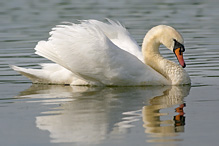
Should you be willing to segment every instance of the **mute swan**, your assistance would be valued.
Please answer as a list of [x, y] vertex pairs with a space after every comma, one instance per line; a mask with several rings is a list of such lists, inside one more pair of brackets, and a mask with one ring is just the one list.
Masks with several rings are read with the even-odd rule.
[[[59, 25], [52, 29], [48, 41], [39, 41], [35, 48], [36, 52], [35, 53], [56, 63], [42, 64], [41, 63], [42, 69], [27, 69], [15, 66], [10, 66], [16, 71], [29, 78], [34, 83], [57, 84], [86, 85], [128, 86], [157, 85], [174, 85], [191, 84], [190, 77], [184, 69], [185, 65], [183, 58], [184, 49], [182, 36], [172, 27], [164, 25], [155, 26], [147, 33], [143, 41], [141, 54], [140, 48], [134, 39], [130, 35], [128, 31], [119, 23], [108, 19], [109, 23], [105, 23], [95, 20], [83, 20], [80, 24], [66, 23]], [[173, 62], [162, 57], [159, 51], [159, 47], [162, 43], [165, 46], [173, 52], [174, 52], [181, 66], [180, 66]]]

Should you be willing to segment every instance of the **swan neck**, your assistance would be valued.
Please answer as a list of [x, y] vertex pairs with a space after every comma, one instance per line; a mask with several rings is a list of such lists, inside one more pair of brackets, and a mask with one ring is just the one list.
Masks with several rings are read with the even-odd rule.
[[183, 84], [187, 84], [190, 83], [190, 79], [188, 75], [184, 69], [182, 67], [171, 61], [166, 59], [160, 54], [159, 49], [160, 45], [163, 44], [160, 40], [159, 35], [155, 35], [147, 34], [144, 39], [143, 42], [142, 47], [142, 51], [144, 58], [145, 63], [151, 67], [169, 81], [170, 81], [170, 84], [175, 85]]
[[144, 60], [146, 64], [149, 63], [149, 60], [152, 60], [150, 59], [156, 56], [157, 59], [161, 59], [162, 57], [159, 51], [159, 46], [160, 48], [161, 43], [157, 38], [156, 36], [148, 36], [148, 34], [147, 34], [144, 39], [143, 42], [142, 47], [142, 51], [144, 58]]

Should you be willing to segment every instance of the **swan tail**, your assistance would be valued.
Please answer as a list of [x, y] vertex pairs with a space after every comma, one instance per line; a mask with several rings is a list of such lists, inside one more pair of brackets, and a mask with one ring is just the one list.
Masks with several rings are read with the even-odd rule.
[[48, 80], [46, 78], [48, 73], [46, 73], [46, 72], [39, 69], [29, 69], [20, 67], [13, 65], [9, 66], [14, 70], [25, 76], [30, 79], [33, 83], [48, 83]]
[[14, 70], [25, 76], [30, 79], [33, 83], [48, 84], [79, 84], [80, 79], [76, 78], [73, 73], [61, 66], [57, 64], [50, 63], [46, 63], [44, 64], [40, 64], [42, 67], [42, 69], [36, 69], [24, 68], [12, 65], [10, 67]]

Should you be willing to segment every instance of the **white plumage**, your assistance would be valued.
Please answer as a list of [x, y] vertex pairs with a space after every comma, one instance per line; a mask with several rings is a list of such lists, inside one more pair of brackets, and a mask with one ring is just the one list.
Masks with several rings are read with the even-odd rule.
[[[109, 20], [109, 23], [105, 23], [95, 20], [86, 20], [78, 24], [68, 23], [56, 26], [50, 33], [50, 38], [46, 41], [40, 41], [35, 48], [36, 52], [35, 53], [56, 63], [57, 64], [43, 64], [41, 69], [26, 69], [14, 66], [12, 68], [31, 79], [33, 83], [67, 84], [76, 85], [100, 85], [123, 86], [150, 85], [169, 85], [173, 83], [161, 72], [152, 68], [144, 63], [144, 58], [140, 48], [134, 39], [130, 35], [129, 33], [120, 23]], [[184, 84], [190, 81], [189, 77], [185, 77], [188, 81], [176, 84]]]

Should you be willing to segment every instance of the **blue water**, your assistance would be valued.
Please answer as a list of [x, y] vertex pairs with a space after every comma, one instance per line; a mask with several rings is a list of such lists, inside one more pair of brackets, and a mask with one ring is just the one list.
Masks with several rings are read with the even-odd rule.
[[[219, 111], [218, 107], [219, 101], [218, 93], [219, 87], [219, 50], [219, 44], [218, 40], [219, 32], [218, 0], [205, 1], [201, 0], [183, 0], [179, 1], [169, 0], [147, 1], [139, 0], [134, 1], [124, 0], [117, 1], [95, 0], [72, 1], [50, 0], [45, 1], [39, 0], [34, 1], [24, 0], [0, 1], [0, 92], [0, 145], [8, 146], [43, 145], [47, 146], [52, 145], [66, 146], [71, 145], [97, 145], [104, 146], [119, 145], [123, 146], [142, 145], [191, 145], [195, 146], [218, 145], [218, 129]], [[140, 45], [145, 34], [152, 27], [159, 24], [171, 25], [181, 32], [185, 40], [186, 51], [184, 56], [187, 64], [186, 70], [190, 75], [192, 82], [192, 86], [142, 87], [111, 88], [95, 87], [78, 87], [47, 85], [32, 85], [29, 80], [10, 69], [9, 65], [16, 65], [24, 67], [38, 68], [38, 63], [51, 62], [34, 54], [34, 48], [38, 41], [48, 39], [50, 29], [64, 21], [77, 22], [77, 20], [92, 19], [103, 21], [107, 18], [120, 21], [130, 32]], [[173, 61], [177, 61], [173, 53], [161, 47], [161, 52], [163, 56]]]

